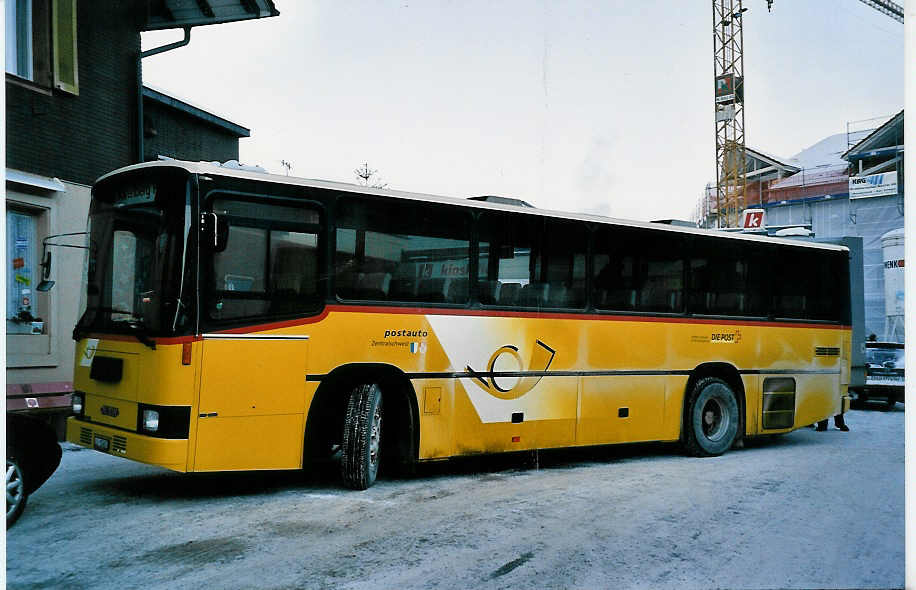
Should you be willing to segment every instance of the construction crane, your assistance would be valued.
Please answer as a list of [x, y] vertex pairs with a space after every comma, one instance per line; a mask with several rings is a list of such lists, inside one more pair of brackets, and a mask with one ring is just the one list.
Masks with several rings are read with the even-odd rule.
[[[873, 8], [902, 23], [904, 22], [904, 15], [903, 8], [895, 2], [888, 0], [860, 0], [860, 1]], [[768, 0], [771, 4], [773, 0]]]
[[[741, 213], [745, 205], [746, 169], [746, 151], [744, 125], [743, 92], [744, 71], [743, 65], [743, 15], [747, 10], [743, 5], [743, 0], [712, 0], [715, 97], [716, 160], [715, 227], [737, 227]], [[904, 18], [903, 7], [890, 0], [859, 0], [865, 4], [902, 23]], [[766, 0], [769, 12], [775, 0]]]
[[715, 90], [715, 111], [717, 179], [715, 209], [716, 217], [715, 227], [737, 227], [738, 219], [745, 202], [746, 169], [743, 98], [743, 14], [747, 9], [743, 7], [742, 0], [713, 0], [714, 62]]

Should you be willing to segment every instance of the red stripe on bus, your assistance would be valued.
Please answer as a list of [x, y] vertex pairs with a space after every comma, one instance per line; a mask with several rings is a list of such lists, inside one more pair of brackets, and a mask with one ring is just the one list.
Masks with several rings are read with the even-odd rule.
[[[651, 316], [596, 314], [551, 312], [466, 309], [345, 305], [327, 305], [320, 314], [311, 317], [253, 325], [216, 331], [217, 334], [245, 334], [307, 325], [319, 322], [325, 319], [332, 313], [363, 313], [424, 316], [435, 315], [543, 319], [557, 319], [622, 322], [672, 323], [681, 324], [745, 326], [768, 327], [823, 329], [836, 330], [852, 330], [850, 325], [723, 319]], [[156, 344], [170, 345], [203, 340], [201, 335], [177, 337], [151, 337]], [[102, 335], [92, 334], [88, 337], [119, 341], [135, 341], [135, 336], [121, 334], [113, 335]]]
[[233, 334], [257, 332], [311, 324], [324, 320], [330, 313], [363, 313], [425, 316], [434, 315], [544, 319], [559, 319], [601, 321], [670, 323], [774, 327], [806, 328], [848, 330], [852, 327], [847, 325], [746, 320], [648, 316], [548, 312], [465, 309], [344, 305], [327, 305], [321, 314], [307, 318], [223, 330], [216, 332], [222, 334]]
[[[126, 342], [140, 342], [135, 336], [127, 334], [115, 334], [93, 333], [88, 333], [83, 338], [92, 338], [102, 340]], [[157, 345], [171, 345], [197, 341], [203, 339], [199, 336], [183, 336], [179, 337], [150, 337], [149, 339]]]

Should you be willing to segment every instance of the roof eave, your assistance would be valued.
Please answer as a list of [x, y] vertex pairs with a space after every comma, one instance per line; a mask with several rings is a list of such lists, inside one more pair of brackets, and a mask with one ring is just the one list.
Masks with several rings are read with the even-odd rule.
[[841, 158], [848, 161], [851, 155], [861, 151], [872, 151], [865, 147], [871, 140], [884, 132], [886, 128], [888, 128], [896, 123], [898, 119], [902, 119], [904, 114], [904, 109], [892, 117], [886, 122], [860, 141], [854, 145], [842, 154]]
[[244, 127], [207, 111], [194, 106], [183, 101], [144, 85], [143, 90], [143, 98], [152, 100], [158, 103], [178, 110], [222, 129], [240, 138], [245, 138], [250, 137], [250, 129]]
[[755, 157], [766, 162], [773, 166], [796, 172], [800, 171], [800, 168], [789, 164], [786, 164], [769, 155], [763, 153], [755, 149], [746, 146], [745, 150], [754, 154]]
[[279, 16], [279, 12], [274, 5], [273, 0], [239, 0], [234, 4], [223, 2], [218, 6], [214, 7], [206, 0], [199, 0], [195, 3], [184, 3], [173, 0], [160, 0], [156, 5], [156, 13], [152, 13], [152, 2], [147, 13], [146, 21], [140, 31], [152, 31], [230, 23]]

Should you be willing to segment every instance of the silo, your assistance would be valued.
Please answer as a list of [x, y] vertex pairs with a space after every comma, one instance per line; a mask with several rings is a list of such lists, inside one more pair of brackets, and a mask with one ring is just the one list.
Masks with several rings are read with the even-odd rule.
[[884, 341], [904, 343], [904, 228], [899, 228], [884, 234], [881, 238], [883, 254], [884, 268], [885, 302], [885, 328]]

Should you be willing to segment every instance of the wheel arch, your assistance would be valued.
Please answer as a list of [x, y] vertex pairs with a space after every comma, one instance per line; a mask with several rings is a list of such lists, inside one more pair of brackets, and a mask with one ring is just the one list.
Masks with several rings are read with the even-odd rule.
[[419, 456], [419, 412], [415, 389], [406, 374], [396, 366], [380, 363], [353, 363], [339, 366], [323, 377], [309, 407], [306, 420], [303, 465], [316, 453], [320, 453], [323, 445], [339, 441], [343, 428], [349, 392], [356, 386], [363, 383], [375, 383], [381, 389], [384, 401], [385, 421], [384, 433], [398, 433], [393, 441], [390, 436], [383, 436], [383, 452], [394, 455], [401, 466], [413, 465]]
[[738, 407], [739, 421], [736, 441], [744, 438], [746, 434], [746, 409], [747, 405], [746, 392], [739, 371], [734, 365], [724, 362], [709, 362], [697, 366], [690, 374], [684, 392], [682, 404], [682, 411], [680, 425], [680, 440], [683, 444], [686, 438], [690, 394], [698, 381], [708, 377], [718, 378], [725, 382], [732, 390], [735, 395]]

